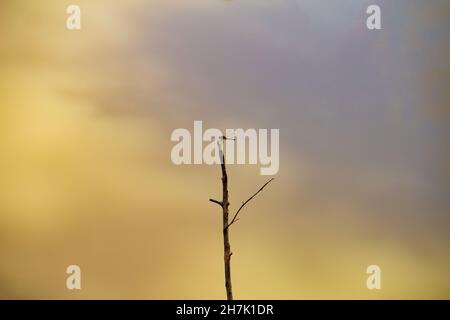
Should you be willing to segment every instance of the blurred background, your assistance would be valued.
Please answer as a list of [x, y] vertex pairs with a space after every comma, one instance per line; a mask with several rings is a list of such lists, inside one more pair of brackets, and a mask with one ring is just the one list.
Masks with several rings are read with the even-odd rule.
[[[275, 181], [244, 209], [241, 220], [231, 229], [233, 290], [237, 299], [450, 299], [450, 189], [449, 2], [445, 0], [356, 1], [352, 0], [214, 0], [44, 1], [0, 0], [0, 299], [64, 299], [225, 299], [221, 210], [207, 199], [221, 197], [220, 166], [174, 166], [170, 159], [170, 133], [178, 127], [192, 130], [193, 120], [202, 120], [205, 128], [280, 128], [280, 169]], [[255, 165], [229, 166], [231, 211], [266, 181]], [[366, 8], [371, 4], [381, 5], [383, 30], [370, 32], [366, 27]], [[82, 290], [66, 290], [66, 267], [74, 263], [82, 267]], [[82, 31], [66, 30], [66, 9], [71, 3], [81, 6]], [[366, 268], [373, 263], [382, 269], [382, 290], [369, 291], [366, 287]]]

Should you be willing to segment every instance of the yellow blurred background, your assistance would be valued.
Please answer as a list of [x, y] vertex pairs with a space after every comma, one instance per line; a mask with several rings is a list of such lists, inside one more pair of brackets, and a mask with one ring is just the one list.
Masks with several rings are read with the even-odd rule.
[[[225, 299], [220, 210], [207, 199], [221, 195], [219, 166], [174, 166], [170, 160], [170, 133], [177, 128], [192, 128], [193, 120], [203, 120], [207, 128], [281, 128], [280, 170], [274, 183], [248, 205], [231, 232], [233, 288], [237, 299], [450, 299], [449, 184], [449, 118], [448, 5], [443, 1], [397, 1], [395, 5], [383, 0], [384, 31], [374, 36], [364, 28], [366, 2], [302, 1], [208, 1], [204, 0], [58, 1], [0, 0], [0, 298], [63, 299]], [[231, 210], [266, 181], [255, 165], [229, 167]], [[66, 30], [67, 5], [79, 4], [82, 12], [82, 31]], [[66, 266], [78, 264], [82, 271], [82, 290], [66, 290]], [[366, 289], [366, 268], [373, 263], [382, 269], [382, 291]]]

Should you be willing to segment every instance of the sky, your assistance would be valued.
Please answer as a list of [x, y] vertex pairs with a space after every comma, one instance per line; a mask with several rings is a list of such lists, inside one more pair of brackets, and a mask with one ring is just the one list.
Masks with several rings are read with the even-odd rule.
[[[237, 299], [449, 299], [450, 236], [449, 231], [450, 194], [449, 3], [443, 0], [354, 1], [310, 0], [188, 0], [73, 1], [81, 6], [82, 30], [70, 31], [65, 28], [67, 1], [4, 0], [0, 1], [0, 235], [0, 298], [118, 299], [224, 299], [221, 212], [208, 199], [221, 197], [220, 166], [176, 166], [170, 161], [172, 131], [178, 128], [193, 129], [193, 120], [202, 120], [205, 128], [280, 128], [280, 169], [273, 183], [246, 207], [240, 221], [231, 230], [233, 289]], [[255, 165], [229, 165], [231, 211], [266, 181]], [[72, 292], [65, 287], [67, 265], [78, 264], [82, 271], [82, 290]], [[371, 31], [366, 28], [366, 8], [375, 2], [382, 8], [382, 30]], [[382, 291], [366, 289], [366, 268], [374, 263], [382, 269]]]

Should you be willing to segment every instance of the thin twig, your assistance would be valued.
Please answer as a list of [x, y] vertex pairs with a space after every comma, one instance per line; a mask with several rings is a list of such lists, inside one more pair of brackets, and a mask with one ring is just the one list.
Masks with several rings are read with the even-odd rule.
[[231, 138], [224, 136], [220, 137], [224, 140], [231, 140], [236, 141], [236, 138]]
[[226, 229], [227, 229], [235, 222], [239, 220], [238, 216], [243, 207], [249, 202], [259, 193], [271, 182], [275, 179], [273, 178], [272, 178], [268, 181], [257, 191], [248, 199], [244, 202], [242, 204], [239, 208], [231, 221], [225, 228]]
[[214, 199], [209, 199], [209, 201], [210, 201], [217, 204], [222, 207], [223, 206], [222, 202]]
[[[229, 236], [229, 227], [235, 222], [239, 220], [238, 216], [242, 208], [249, 202], [271, 182], [273, 178], [264, 184], [259, 190], [243, 203], [234, 216], [230, 224], [229, 221], [229, 206], [228, 181], [228, 177], [226, 169], [226, 165], [225, 156], [221, 144], [218, 140], [217, 142], [219, 149], [219, 154], [221, 159], [222, 183], [222, 201], [211, 199], [208, 200], [219, 205], [222, 207], [223, 219], [223, 231], [224, 253], [225, 289], [226, 287], [227, 300], [233, 300], [231, 273], [231, 257], [233, 253], [231, 251]], [[224, 140], [236, 140], [236, 138], [227, 138], [226, 136], [222, 136], [222, 145]]]

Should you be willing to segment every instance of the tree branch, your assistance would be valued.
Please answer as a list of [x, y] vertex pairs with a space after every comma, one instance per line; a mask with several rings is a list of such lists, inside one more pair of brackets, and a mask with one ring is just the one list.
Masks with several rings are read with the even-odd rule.
[[249, 202], [258, 194], [271, 182], [275, 179], [273, 178], [272, 178], [268, 181], [257, 191], [248, 199], [244, 202], [242, 204], [239, 208], [231, 221], [225, 228], [226, 229], [227, 229], [235, 222], [239, 220], [238, 216], [243, 207]]
[[231, 138], [224, 136], [220, 137], [224, 140], [231, 140], [236, 141], [236, 138]]
[[[273, 178], [266, 182], [259, 190], [243, 203], [234, 216], [230, 224], [229, 221], [229, 208], [228, 177], [226, 167], [225, 155], [219, 141], [217, 141], [221, 163], [222, 179], [221, 177], [222, 185], [222, 202], [211, 198], [208, 200], [222, 206], [223, 222], [223, 229], [224, 255], [224, 262], [225, 284], [227, 300], [233, 300], [231, 273], [231, 258], [232, 254], [230, 245], [229, 232], [229, 227], [235, 222], [239, 220], [238, 216], [243, 207], [249, 202], [271, 182]], [[236, 138], [229, 138], [222, 135], [221, 140], [223, 146], [225, 140], [236, 140]]]
[[209, 201], [210, 201], [217, 204], [222, 207], [223, 207], [223, 206], [222, 202], [214, 199], [209, 199]]

